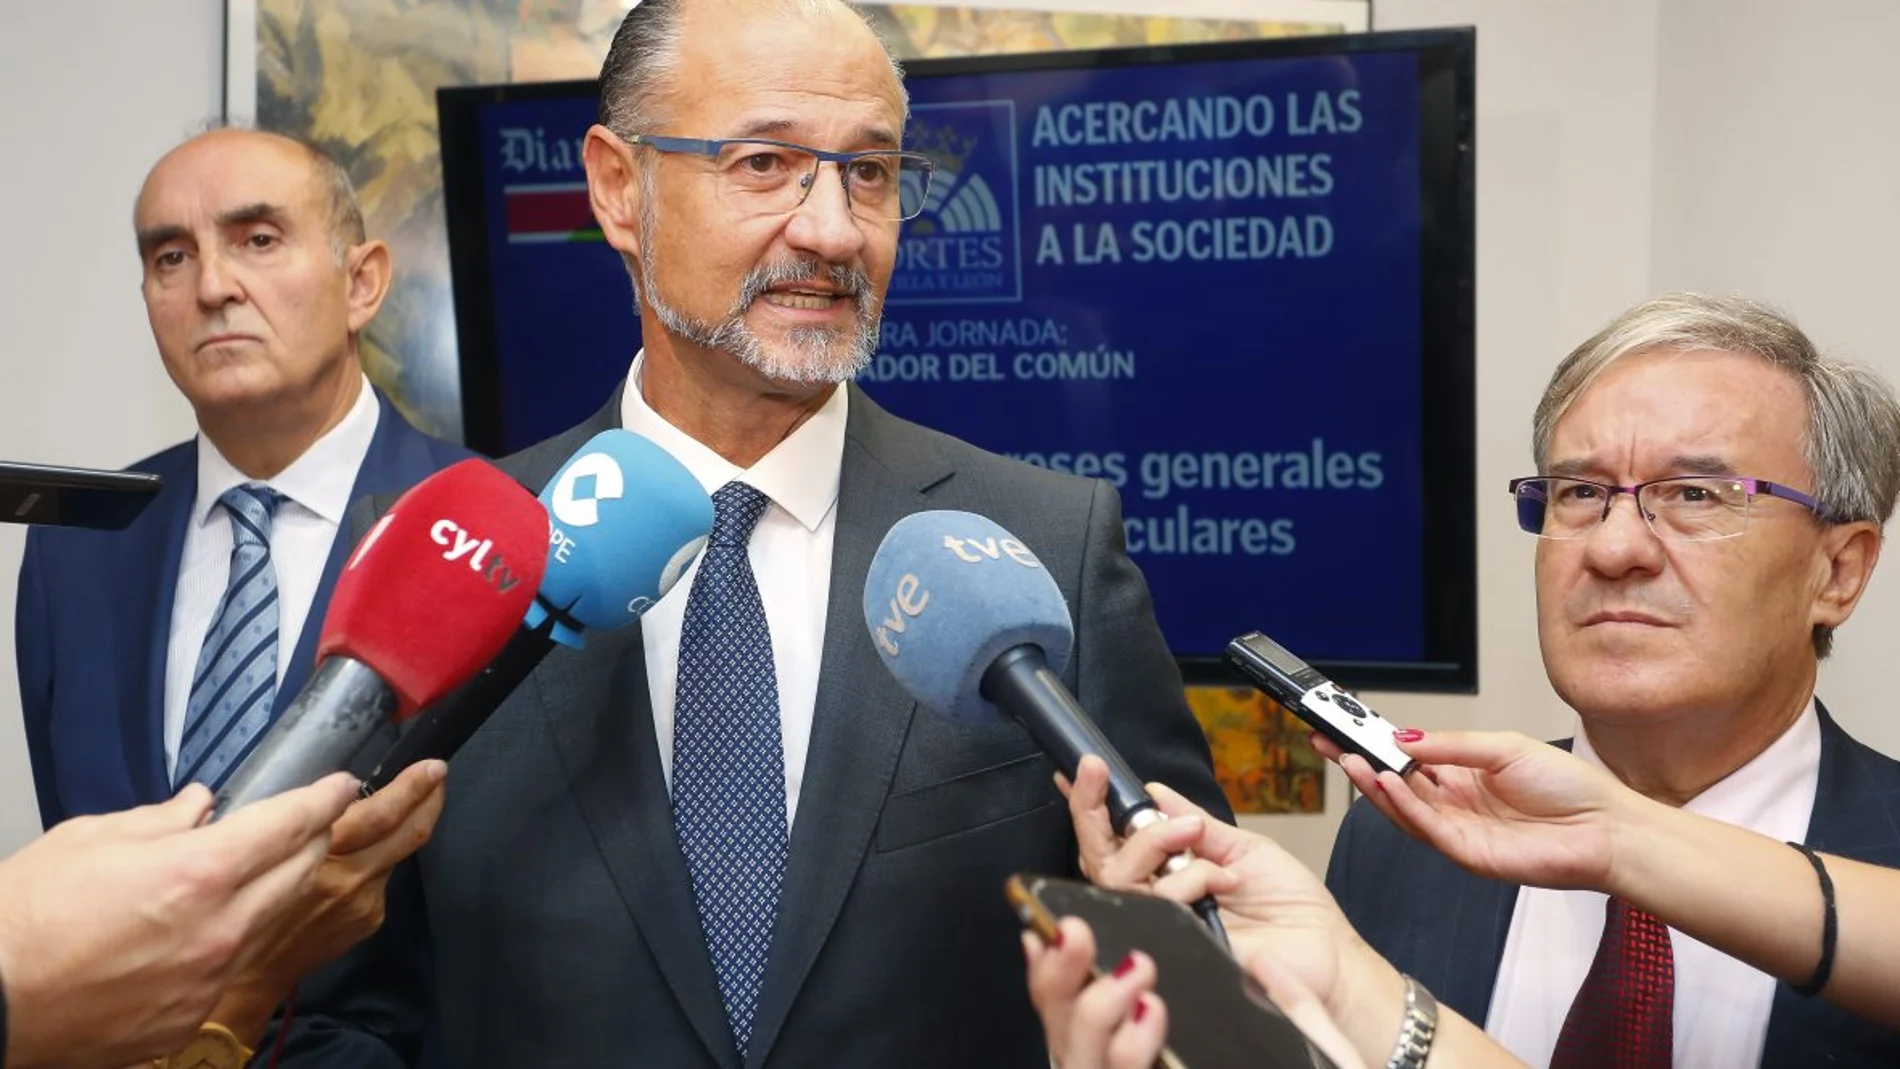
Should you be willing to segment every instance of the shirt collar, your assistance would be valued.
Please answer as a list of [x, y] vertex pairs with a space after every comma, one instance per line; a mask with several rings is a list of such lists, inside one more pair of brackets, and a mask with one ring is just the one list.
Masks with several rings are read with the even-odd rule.
[[[281, 472], [263, 482], [289, 500], [330, 523], [340, 526], [363, 459], [367, 456], [380, 419], [380, 403], [365, 376], [355, 403], [342, 419]], [[210, 522], [217, 502], [227, 490], [256, 481], [239, 471], [201, 431], [198, 437], [198, 487], [192, 519], [201, 526]]]
[[760, 491], [808, 531], [816, 531], [837, 500], [848, 411], [848, 389], [838, 386], [824, 405], [749, 469], [741, 469], [661, 417], [646, 403], [642, 391], [644, 350], [635, 356], [622, 397], [621, 426], [649, 438], [686, 467], [709, 494], [738, 478]]
[[[1682, 807], [1686, 811], [1742, 827], [1757, 828], [1768, 820], [1771, 812], [1780, 802], [1805, 786], [1810, 792], [1819, 767], [1822, 741], [1819, 720], [1814, 700], [1811, 696], [1803, 712], [1784, 733], [1747, 763], [1710, 786]], [[1574, 737], [1573, 752], [1587, 762], [1608, 770], [1591, 744], [1581, 722]]]

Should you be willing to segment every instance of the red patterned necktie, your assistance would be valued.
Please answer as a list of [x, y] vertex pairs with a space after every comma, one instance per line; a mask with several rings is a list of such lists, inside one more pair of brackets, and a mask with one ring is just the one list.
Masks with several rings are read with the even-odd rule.
[[1592, 966], [1565, 1020], [1550, 1065], [1552, 1069], [1668, 1069], [1672, 1066], [1674, 963], [1669, 930], [1658, 918], [1612, 896], [1606, 903], [1605, 929]]

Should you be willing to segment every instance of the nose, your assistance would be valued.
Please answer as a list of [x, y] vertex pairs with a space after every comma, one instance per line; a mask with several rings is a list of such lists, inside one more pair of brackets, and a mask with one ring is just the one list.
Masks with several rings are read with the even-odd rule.
[[[1661, 540], [1642, 515], [1640, 505], [1632, 495], [1618, 494], [1611, 502], [1608, 515], [1585, 538], [1585, 564], [1592, 571], [1607, 578], [1618, 578], [1633, 574], [1654, 574], [1662, 569], [1664, 556]], [[1629, 508], [1623, 508], [1626, 498]]]
[[216, 308], [243, 298], [243, 292], [231, 265], [226, 261], [221, 252], [214, 250], [202, 253], [198, 258], [198, 301], [207, 308]]
[[785, 232], [787, 240], [793, 247], [810, 254], [826, 263], [850, 263], [855, 261], [865, 246], [866, 237], [863, 225], [851, 208], [838, 165], [830, 162], [821, 162], [812, 177], [812, 187], [787, 224]]

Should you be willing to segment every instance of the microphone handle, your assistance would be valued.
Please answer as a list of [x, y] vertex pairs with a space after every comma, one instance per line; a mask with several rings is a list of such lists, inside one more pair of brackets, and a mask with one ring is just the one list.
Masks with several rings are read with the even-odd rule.
[[[1108, 801], [1111, 823], [1117, 835], [1127, 836], [1164, 817], [1140, 780], [1046, 662], [1043, 650], [1027, 643], [1003, 652], [981, 679], [980, 692], [985, 699], [1012, 713], [1072, 782], [1082, 757], [1092, 753], [1103, 759], [1109, 768]], [[1192, 908], [1223, 948], [1232, 949], [1212, 895], [1197, 900]], [[1179, 871], [1192, 861], [1191, 853], [1173, 854], [1162, 868], [1167, 874]]]
[[1121, 836], [1136, 811], [1154, 808], [1143, 783], [1049, 667], [1042, 648], [1026, 643], [1003, 652], [987, 669], [979, 685], [982, 697], [1015, 716], [1064, 774], [1073, 780], [1082, 757], [1093, 753], [1106, 761], [1109, 771], [1108, 806], [1113, 829]]
[[554, 647], [552, 617], [535, 628], [521, 628], [490, 664], [435, 705], [415, 715], [409, 728], [401, 733], [361, 785], [360, 796], [366, 798], [394, 781], [407, 767], [421, 760], [451, 757], [535, 669]]
[[333, 655], [319, 664], [300, 693], [267, 731], [255, 750], [244, 760], [217, 793], [211, 819], [216, 820], [245, 805], [310, 784], [342, 768], [382, 724], [386, 723], [399, 705], [398, 695], [368, 666], [347, 656]]

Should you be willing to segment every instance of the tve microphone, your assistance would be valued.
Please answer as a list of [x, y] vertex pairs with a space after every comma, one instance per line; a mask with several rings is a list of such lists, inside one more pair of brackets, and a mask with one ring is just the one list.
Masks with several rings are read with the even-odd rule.
[[[874, 556], [864, 591], [864, 613], [874, 646], [895, 678], [919, 703], [953, 720], [978, 723], [1000, 719], [1006, 713], [1018, 721], [1062, 772], [1073, 779], [1082, 756], [1096, 754], [1109, 766], [1108, 809], [1115, 832], [1127, 835], [1164, 818], [1141, 781], [1066, 688], [1058, 674], [1073, 648], [1073, 627], [1064, 597], [1037, 557], [1023, 543], [989, 519], [961, 511], [927, 511], [910, 515], [892, 526]], [[1226, 939], [1210, 897], [1195, 907], [1212, 930]], [[1182, 869], [1190, 858], [1170, 858], [1166, 871]]]
[[686, 468], [653, 442], [629, 430], [612, 429], [594, 436], [574, 454], [547, 485], [539, 499], [553, 517], [546, 573], [522, 623], [497, 658], [446, 698], [421, 712], [381, 759], [360, 788], [364, 797], [385, 786], [416, 761], [452, 756], [558, 644], [580, 649], [587, 631], [618, 628], [634, 621], [675, 586], [707, 541], [713, 513], [710, 497]]
[[1227, 646], [1226, 659], [1243, 673], [1256, 688], [1269, 695], [1345, 751], [1360, 755], [1377, 771], [1391, 771], [1404, 776], [1417, 762], [1396, 745], [1391, 724], [1315, 669], [1258, 631], [1236, 637]]
[[542, 578], [547, 556], [549, 520], [543, 507], [519, 484], [484, 461], [470, 459], [436, 473], [409, 490], [363, 538], [340, 574], [318, 639], [318, 665], [307, 684], [218, 793], [213, 816], [311, 782], [342, 767], [385, 720], [404, 718], [436, 700], [496, 655], [517, 626]]

